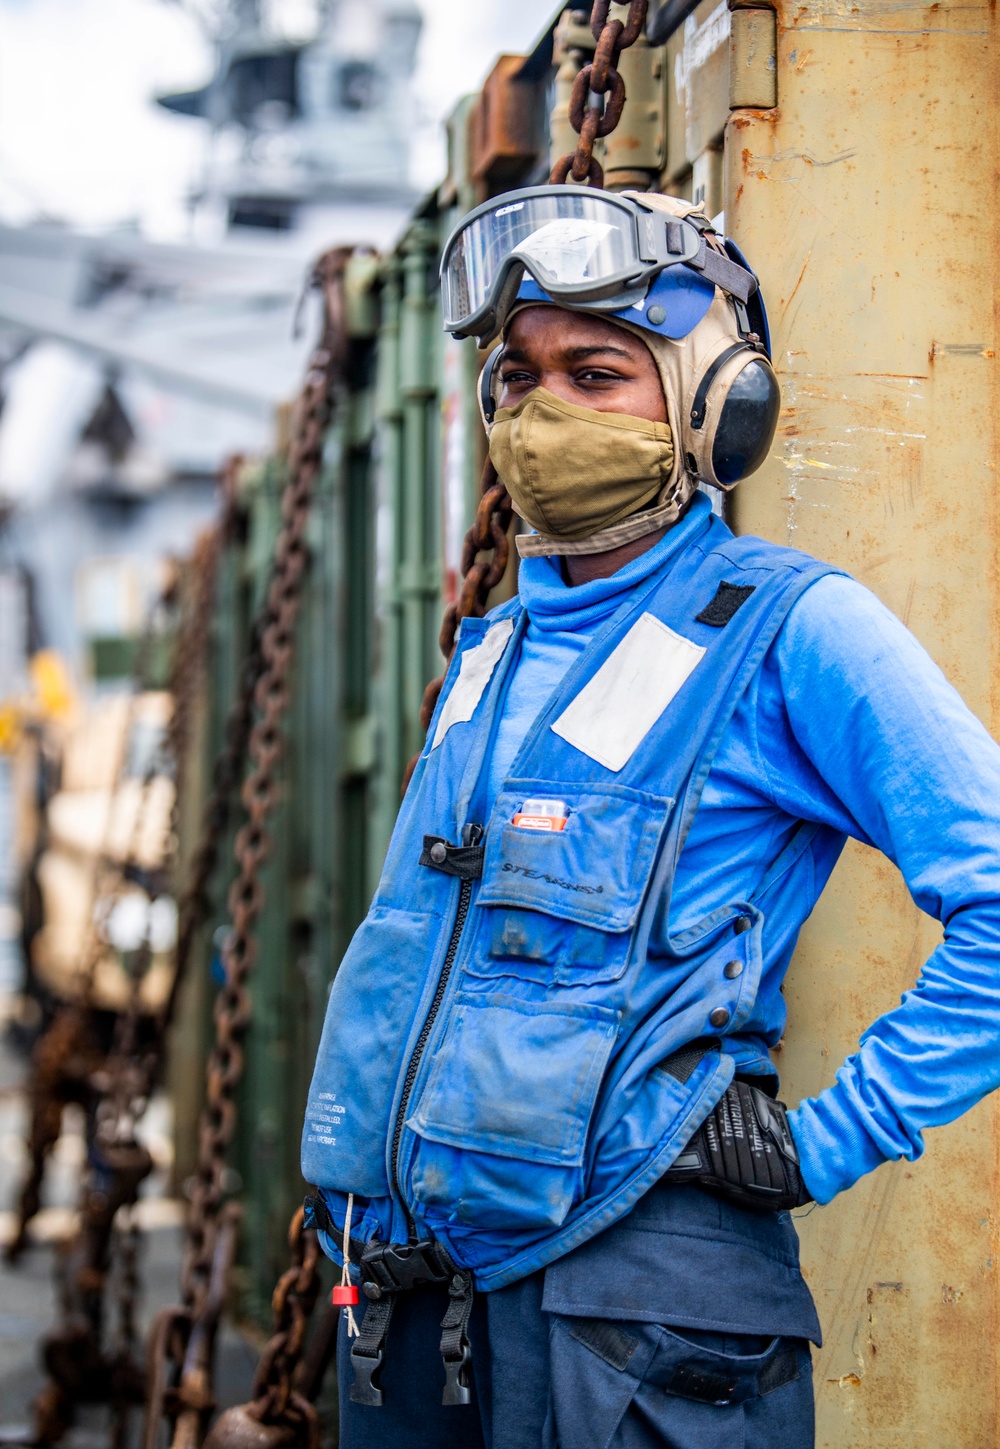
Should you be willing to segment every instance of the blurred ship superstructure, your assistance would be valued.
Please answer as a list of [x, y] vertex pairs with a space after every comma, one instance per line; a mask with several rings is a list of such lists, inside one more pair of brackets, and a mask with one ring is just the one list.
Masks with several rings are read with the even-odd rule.
[[[0, 420], [0, 501], [14, 507], [5, 546], [35, 580], [34, 598], [43, 639], [61, 650], [76, 671], [86, 673], [88, 636], [136, 632], [138, 615], [156, 586], [154, 559], [186, 548], [211, 503], [207, 486], [229, 451], [266, 452], [276, 407], [296, 388], [307, 345], [293, 334], [305, 265], [316, 249], [347, 241], [387, 245], [414, 206], [408, 178], [411, 75], [421, 19], [413, 0], [325, 0], [312, 41], [293, 44], [268, 29], [256, 0], [230, 0], [214, 24], [215, 72], [201, 90], [161, 98], [162, 105], [207, 122], [205, 167], [191, 194], [194, 245], [156, 246], [129, 232], [89, 238], [52, 225], [0, 229], [0, 359], [4, 404]], [[113, 560], [91, 585], [82, 578], [92, 560]]]
[[[276, 413], [298, 386], [315, 320], [310, 299], [302, 310], [305, 267], [318, 250], [346, 241], [389, 246], [414, 208], [409, 180], [410, 82], [422, 17], [413, 0], [324, 0], [312, 39], [292, 42], [281, 35], [257, 0], [230, 0], [214, 8], [210, 30], [215, 70], [201, 90], [159, 98], [161, 104], [205, 126], [205, 160], [191, 188], [192, 241], [161, 246], [127, 230], [92, 237], [52, 223], [0, 228], [0, 583], [9, 602], [0, 673], [0, 712], [20, 695], [29, 655], [40, 646], [55, 649], [84, 695], [122, 686], [129, 676], [144, 618], [160, 588], [165, 559], [186, 553], [216, 507], [215, 480], [224, 458], [234, 453], [267, 454], [273, 446]], [[4, 829], [0, 853], [0, 962], [17, 924], [5, 880], [12, 830]], [[0, 815], [6, 818], [9, 780], [0, 761]]]
[[197, 233], [212, 238], [236, 230], [254, 230], [323, 246], [360, 238], [382, 247], [392, 240], [416, 199], [409, 182], [408, 133], [412, 125], [410, 84], [422, 19], [414, 0], [327, 0], [321, 9], [316, 37], [307, 44], [293, 43], [269, 31], [254, 0], [236, 0], [217, 36], [218, 66], [210, 82], [198, 90], [160, 97], [160, 104], [174, 112], [204, 119], [211, 128], [204, 173], [191, 198]]

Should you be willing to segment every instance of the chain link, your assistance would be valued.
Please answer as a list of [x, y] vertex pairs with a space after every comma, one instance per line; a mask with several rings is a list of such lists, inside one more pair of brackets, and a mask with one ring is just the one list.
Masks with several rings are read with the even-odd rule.
[[[575, 153], [562, 157], [551, 170], [552, 183], [587, 182], [596, 188], [603, 187], [603, 168], [593, 155], [594, 141], [611, 133], [619, 122], [626, 98], [624, 82], [615, 66], [621, 51], [635, 43], [644, 27], [649, 0], [630, 0], [626, 21], [609, 18], [611, 0], [594, 0], [590, 23], [596, 46], [593, 61], [582, 67], [575, 80], [570, 103], [569, 119], [580, 140]], [[453, 655], [460, 620], [485, 615], [488, 595], [505, 576], [509, 558], [509, 531], [513, 516], [511, 498], [488, 457], [482, 475], [480, 500], [475, 521], [466, 534], [462, 559], [463, 585], [457, 602], [446, 609], [439, 637], [440, 650], [448, 662]], [[430, 681], [421, 702], [420, 720], [425, 732], [428, 728], [444, 682], [444, 675]], [[413, 757], [405, 770], [402, 789], [405, 794], [418, 757]]]
[[[174, 773], [175, 795], [161, 854], [164, 864], [174, 858], [177, 838], [177, 799], [213, 599], [219, 537], [218, 527], [200, 537], [192, 561], [190, 592], [172, 585], [161, 604], [171, 607], [181, 604], [170, 671], [171, 717], [163, 741], [144, 771], [137, 811], [115, 889], [116, 896], [130, 880], [141, 884], [149, 899], [146, 927], [140, 947], [125, 958], [130, 978], [129, 1002], [116, 1019], [111, 1046], [101, 1058], [95, 1042], [82, 1074], [72, 1061], [72, 1042], [62, 1027], [62, 1051], [50, 1114], [56, 1133], [68, 1082], [78, 1081], [89, 1122], [88, 1163], [82, 1186], [79, 1235], [66, 1249], [62, 1323], [45, 1338], [44, 1353], [50, 1377], [36, 1403], [36, 1435], [40, 1443], [60, 1439], [81, 1398], [109, 1403], [112, 1419], [112, 1449], [122, 1449], [128, 1438], [130, 1414], [143, 1398], [143, 1377], [136, 1347], [134, 1306], [137, 1289], [137, 1231], [133, 1210], [140, 1184], [153, 1162], [134, 1134], [159, 1067], [159, 1033], [143, 1031], [141, 989], [153, 956], [149, 932], [152, 903], [166, 888], [166, 866], [147, 869], [141, 864], [141, 846], [152, 784], [158, 776]], [[105, 1349], [105, 1295], [117, 1256], [120, 1329], [117, 1346]], [[92, 1014], [91, 986], [75, 1010], [84, 1026]], [[51, 1034], [54, 1044], [60, 1042], [59, 1017]], [[126, 1221], [114, 1231], [118, 1211]]]
[[[457, 601], [446, 609], [439, 634], [439, 646], [445, 659], [450, 661], [455, 647], [459, 624], [465, 617], [484, 617], [489, 594], [505, 576], [509, 560], [509, 531], [513, 516], [512, 501], [491, 460], [487, 457], [481, 481], [480, 499], [475, 520], [464, 539], [462, 561], [463, 584]], [[442, 675], [431, 680], [425, 689], [420, 710], [421, 727], [427, 731], [445, 679]], [[402, 786], [404, 794], [417, 761], [417, 755], [407, 765]]]
[[[182, 1309], [169, 1311], [172, 1323], [186, 1326], [187, 1349], [178, 1384], [168, 1394], [164, 1362], [151, 1363], [151, 1380], [165, 1389], [152, 1399], [145, 1440], [152, 1443], [163, 1408], [179, 1420], [195, 1415], [203, 1425], [211, 1406], [211, 1339], [222, 1300], [218, 1291], [220, 1230], [228, 1226], [225, 1189], [227, 1149], [236, 1127], [235, 1093], [244, 1069], [243, 1039], [251, 1017], [248, 984], [257, 953], [255, 925], [264, 901], [259, 873], [271, 847], [269, 821], [279, 797], [277, 769], [284, 750], [283, 719], [289, 703], [295, 625], [308, 558], [306, 531], [336, 387], [348, 361], [343, 278], [352, 249], [336, 248], [318, 260], [312, 279], [324, 296], [324, 327], [296, 406], [279, 529], [263, 608], [254, 630], [241, 693], [227, 726], [227, 745], [219, 759], [207, 819], [209, 827], [194, 860], [191, 882], [185, 894], [179, 948], [189, 953], [193, 934], [205, 913], [207, 887], [228, 815], [226, 783], [240, 767], [245, 744], [251, 767], [240, 792], [246, 818], [233, 843], [237, 874], [227, 898], [231, 924], [223, 951], [225, 982], [215, 1002], [215, 1042], [206, 1067], [206, 1100], [200, 1121], [198, 1163], [191, 1191], [186, 1244], [181, 1273]], [[292, 1244], [302, 1243], [302, 1256], [279, 1282], [281, 1321], [278, 1337], [264, 1352], [267, 1383], [259, 1418], [304, 1418], [290, 1383], [301, 1350], [308, 1310], [315, 1298], [316, 1238], [300, 1225]], [[176, 1331], [159, 1334], [159, 1355], [177, 1357]], [[192, 1356], [191, 1347], [199, 1338], [209, 1345]]]
[[631, 0], [626, 20], [609, 19], [611, 0], [594, 0], [590, 24], [596, 47], [593, 60], [581, 68], [574, 81], [569, 108], [569, 123], [580, 138], [575, 153], [564, 155], [552, 168], [550, 179], [553, 183], [586, 183], [598, 189], [604, 186], [604, 170], [593, 154], [594, 141], [611, 133], [620, 121], [626, 98], [624, 82], [616, 67], [621, 52], [635, 43], [644, 27], [649, 0]]
[[198, 933], [212, 910], [212, 899], [209, 888], [220, 858], [221, 850], [243, 775], [253, 718], [254, 693], [263, 668], [261, 638], [268, 619], [270, 590], [268, 585], [261, 607], [251, 625], [248, 649], [242, 666], [239, 687], [224, 726], [223, 744], [213, 763], [210, 794], [202, 816], [202, 834], [188, 866], [187, 882], [178, 902], [178, 931], [174, 978], [161, 1025], [164, 1032], [171, 1022]]
[[[59, 1004], [33, 1050], [29, 1090], [32, 1105], [29, 1147], [29, 1169], [20, 1195], [17, 1229], [4, 1254], [9, 1262], [15, 1261], [26, 1246], [29, 1225], [37, 1212], [46, 1162], [61, 1130], [63, 1108], [76, 1102], [90, 1111], [94, 1100], [94, 1077], [107, 1063], [94, 1027], [94, 995], [96, 972], [107, 946], [104, 928], [113, 905], [132, 879], [145, 882], [152, 874], [139, 867], [140, 849], [154, 779], [163, 762], [159, 755], [145, 771], [130, 834], [121, 862], [111, 862], [111, 828], [117, 812], [109, 808], [104, 838], [95, 855], [90, 882], [91, 924], [87, 931], [77, 972], [74, 998]], [[114, 791], [118, 791], [126, 780], [129, 740], [138, 697], [151, 662], [158, 618], [174, 604], [174, 583], [170, 584], [149, 611], [133, 669], [132, 690], [116, 765]]]
[[206, 1069], [207, 1099], [200, 1126], [198, 1167], [191, 1196], [188, 1244], [182, 1271], [182, 1294], [185, 1305], [196, 1310], [208, 1282], [214, 1244], [212, 1226], [224, 1199], [226, 1151], [236, 1125], [234, 1095], [244, 1064], [242, 1041], [251, 1016], [247, 984], [258, 950], [253, 930], [264, 900], [259, 872], [270, 850], [269, 818], [277, 802], [276, 768], [283, 752], [282, 719], [289, 701], [289, 674], [302, 580], [308, 560], [305, 536], [313, 490], [321, 467], [323, 440], [330, 419], [332, 384], [342, 368], [344, 348], [341, 283], [348, 252], [341, 248], [323, 257], [316, 270], [325, 292], [327, 316], [323, 340], [313, 357], [298, 406], [271, 581], [267, 593], [267, 620], [259, 642], [263, 666], [252, 695], [258, 715], [249, 737], [250, 770], [240, 794], [247, 818], [237, 835], [233, 850], [238, 872], [227, 899], [232, 923], [223, 951], [225, 982], [215, 1002], [216, 1040]]
[[309, 1444], [319, 1430], [315, 1411], [304, 1396], [296, 1391], [293, 1378], [304, 1348], [306, 1329], [320, 1290], [319, 1262], [321, 1257], [317, 1234], [304, 1228], [304, 1211], [300, 1207], [293, 1217], [289, 1230], [290, 1266], [278, 1281], [272, 1299], [274, 1326], [272, 1336], [262, 1354], [254, 1381], [253, 1400], [247, 1412], [259, 1421], [271, 1423], [285, 1422], [296, 1428]]

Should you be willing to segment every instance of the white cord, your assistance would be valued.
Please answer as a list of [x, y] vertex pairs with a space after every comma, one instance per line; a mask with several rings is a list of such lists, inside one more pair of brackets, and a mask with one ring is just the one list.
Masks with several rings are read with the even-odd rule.
[[[353, 1194], [348, 1195], [343, 1241], [343, 1263], [341, 1281], [341, 1286], [350, 1286], [351, 1282], [350, 1273], [350, 1232], [353, 1210]], [[347, 1305], [346, 1310], [348, 1338], [361, 1336], [354, 1317], [352, 1306]]]

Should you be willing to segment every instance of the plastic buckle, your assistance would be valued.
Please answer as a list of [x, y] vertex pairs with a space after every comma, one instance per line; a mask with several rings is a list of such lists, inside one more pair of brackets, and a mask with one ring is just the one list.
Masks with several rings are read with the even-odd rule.
[[356, 1347], [351, 1353], [351, 1360], [354, 1371], [354, 1381], [350, 1387], [349, 1398], [352, 1403], [373, 1407], [384, 1407], [384, 1393], [374, 1380], [381, 1369], [384, 1358], [384, 1351], [380, 1348], [374, 1357], [357, 1353]]
[[412, 1244], [374, 1244], [363, 1253], [361, 1263], [363, 1277], [372, 1279], [384, 1292], [405, 1291], [426, 1283], [439, 1283], [447, 1281], [449, 1273], [446, 1267], [438, 1262], [439, 1246], [432, 1240], [428, 1239]]
[[462, 1347], [461, 1359], [444, 1359], [445, 1375], [445, 1385], [442, 1397], [442, 1406], [468, 1406], [471, 1402], [471, 1391], [469, 1385], [469, 1370], [472, 1361], [471, 1348], [467, 1342]]

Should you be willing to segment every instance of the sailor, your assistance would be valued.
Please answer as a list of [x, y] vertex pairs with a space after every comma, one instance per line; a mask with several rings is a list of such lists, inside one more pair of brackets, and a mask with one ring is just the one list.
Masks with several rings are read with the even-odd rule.
[[[521, 518], [519, 596], [480, 619], [465, 619], [370, 909], [334, 980], [303, 1131], [303, 1175], [317, 1186], [310, 1217], [342, 1271], [340, 1348], [341, 1446], [583, 1449], [668, 1444], [678, 1449], [806, 1449], [814, 1443], [810, 1350], [821, 1329], [799, 1266], [793, 1211], [815, 1211], [885, 1160], [920, 1156], [924, 1128], [954, 1119], [1000, 1083], [1000, 750], [903, 625], [851, 577], [795, 551], [729, 532], [699, 484], [728, 490], [762, 463], [780, 406], [760, 288], [746, 261], [697, 208], [671, 198], [545, 185], [493, 199], [461, 222], [442, 259], [444, 325], [456, 335], [501, 340], [483, 371], [482, 404], [492, 458]], [[882, 851], [901, 871], [918, 906], [944, 923], [944, 937], [899, 1005], [870, 1026], [830, 1087], [785, 1113], [772, 1056], [786, 1025], [781, 983], [795, 943], [849, 836]]]

